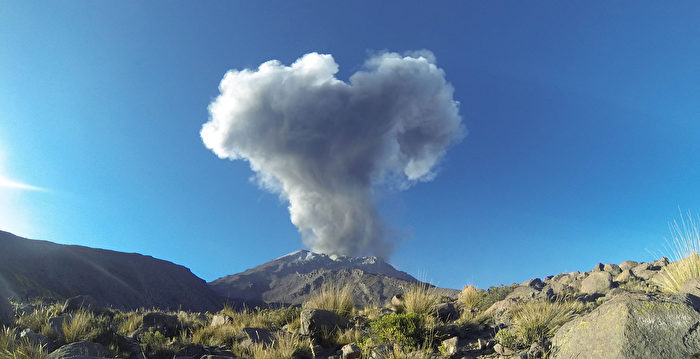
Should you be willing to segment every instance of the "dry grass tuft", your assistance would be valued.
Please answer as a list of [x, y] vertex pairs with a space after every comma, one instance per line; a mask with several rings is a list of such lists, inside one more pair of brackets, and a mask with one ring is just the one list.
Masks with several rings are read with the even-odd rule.
[[93, 313], [83, 309], [80, 309], [73, 314], [71, 320], [65, 320], [62, 325], [62, 332], [66, 343], [71, 343], [86, 340], [88, 341], [93, 339], [98, 333], [96, 326], [96, 319]]
[[284, 333], [276, 333], [275, 338], [272, 344], [267, 346], [261, 343], [250, 348], [250, 355], [255, 359], [290, 359], [295, 358], [298, 353], [310, 351], [311, 343], [308, 338], [303, 338], [296, 334]]
[[37, 344], [33, 344], [26, 340], [19, 340], [17, 333], [15, 328], [11, 328], [3, 327], [0, 331], [0, 359], [46, 359], [48, 355], [43, 346]]
[[435, 291], [435, 289], [426, 283], [421, 282], [410, 285], [403, 294], [405, 310], [409, 313], [431, 315], [435, 313], [437, 304], [440, 302], [440, 296]]
[[305, 308], [322, 309], [332, 311], [342, 316], [351, 316], [355, 308], [354, 298], [350, 287], [346, 286], [341, 287], [334, 284], [324, 284], [311, 298], [304, 303], [303, 307]]
[[528, 345], [532, 343], [539, 342], [554, 335], [554, 330], [563, 324], [571, 320], [576, 314], [580, 313], [585, 309], [583, 303], [576, 301], [558, 301], [554, 302], [538, 301], [521, 303], [513, 309], [510, 314], [513, 321], [514, 333], [522, 344]]
[[473, 285], [468, 285], [463, 288], [460, 293], [458, 297], [458, 304], [466, 311], [477, 311], [479, 303], [481, 299], [481, 295], [477, 289]]
[[694, 216], [689, 212], [686, 217], [681, 216], [680, 221], [675, 221], [669, 225], [672, 237], [672, 241], [667, 241], [666, 251], [670, 252], [673, 262], [662, 269], [660, 273], [653, 278], [654, 282], [659, 286], [662, 291], [675, 293], [679, 291], [682, 285], [689, 279], [700, 278], [700, 216]]

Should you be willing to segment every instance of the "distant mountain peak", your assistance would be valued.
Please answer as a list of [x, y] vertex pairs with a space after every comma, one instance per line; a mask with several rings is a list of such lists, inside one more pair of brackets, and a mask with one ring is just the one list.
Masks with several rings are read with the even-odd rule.
[[406, 272], [398, 270], [377, 256], [359, 257], [318, 253], [307, 250], [297, 250], [240, 273], [219, 278], [208, 284], [214, 291], [225, 297], [250, 303], [276, 303], [299, 304], [324, 283], [328, 282], [353, 288], [357, 302], [379, 302], [403, 291], [403, 287], [418, 280]]

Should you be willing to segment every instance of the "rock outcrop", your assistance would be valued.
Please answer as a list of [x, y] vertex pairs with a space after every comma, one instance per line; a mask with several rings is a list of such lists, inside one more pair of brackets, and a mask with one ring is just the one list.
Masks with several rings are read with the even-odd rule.
[[622, 293], [583, 317], [578, 318], [562, 326], [553, 338], [553, 359], [577, 359], [598, 358], [623, 359], [690, 358], [700, 354], [700, 313], [696, 310], [698, 298], [681, 295], [634, 293]]

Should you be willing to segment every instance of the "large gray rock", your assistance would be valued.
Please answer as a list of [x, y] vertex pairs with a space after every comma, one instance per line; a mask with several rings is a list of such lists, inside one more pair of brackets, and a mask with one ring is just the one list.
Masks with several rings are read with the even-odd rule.
[[697, 299], [686, 295], [631, 293], [625, 293], [616, 296], [590, 313], [563, 325], [556, 333], [553, 339], [553, 359], [596, 359], [600, 358], [615, 359], [654, 359], [661, 358], [670, 359], [690, 358], [694, 355], [700, 355], [700, 333], [697, 329], [700, 322], [700, 314], [694, 308]]
[[619, 267], [624, 271], [629, 269], [630, 270], [637, 266], [639, 263], [635, 261], [625, 261], [621, 263], [620, 263]]
[[443, 321], [455, 320], [459, 318], [460, 315], [458, 310], [452, 302], [448, 302], [446, 303], [441, 303], [436, 306], [436, 313], [439, 319]]
[[72, 343], [62, 346], [49, 354], [48, 359], [59, 359], [79, 357], [106, 357], [106, 353], [105, 349], [101, 344], [83, 341]]
[[612, 284], [612, 277], [610, 273], [605, 271], [597, 271], [595, 272], [591, 272], [589, 276], [584, 279], [581, 283], [580, 291], [587, 294], [604, 294], [611, 288]]
[[26, 340], [35, 345], [39, 345], [43, 346], [45, 350], [49, 352], [55, 349], [53, 342], [47, 337], [39, 333], [34, 333], [31, 329], [26, 328], [20, 334], [20, 339]]
[[700, 278], [694, 278], [688, 280], [682, 284], [681, 288], [679, 289], [679, 293], [683, 294], [684, 293], [690, 294], [700, 298]]
[[603, 270], [610, 273], [610, 274], [614, 276], [619, 275], [622, 271], [622, 269], [616, 264], [605, 264]]
[[244, 328], [237, 334], [236, 339], [240, 346], [244, 348], [249, 348], [255, 345], [260, 344], [267, 346], [272, 344], [275, 338], [270, 332], [264, 329], [258, 328], [252, 328], [248, 327]]
[[332, 332], [338, 329], [346, 329], [349, 324], [349, 320], [331, 311], [318, 309], [306, 309], [301, 312], [300, 317], [301, 326], [300, 329], [300, 334], [313, 336], [322, 332]]

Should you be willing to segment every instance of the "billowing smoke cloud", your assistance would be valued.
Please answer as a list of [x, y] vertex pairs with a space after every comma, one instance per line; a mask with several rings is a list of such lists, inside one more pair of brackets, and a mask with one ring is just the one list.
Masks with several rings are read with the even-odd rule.
[[248, 160], [260, 187], [278, 194], [288, 202], [292, 222], [300, 231], [305, 245], [317, 252], [355, 256], [372, 254], [387, 257], [392, 249], [392, 241], [387, 239], [373, 199], [373, 190], [382, 185], [404, 189], [417, 182], [431, 180], [435, 175], [434, 168], [449, 145], [462, 137], [464, 133], [452, 87], [445, 79], [445, 73], [436, 66], [432, 53], [424, 51], [404, 56], [394, 53], [385, 53], [370, 57], [361, 71], [354, 73], [346, 83], [336, 78], [338, 66], [331, 55], [308, 53], [288, 67], [275, 60], [263, 63], [257, 70], [231, 70], [226, 73], [219, 86], [221, 94], [209, 105], [210, 118], [200, 131], [204, 144], [221, 158]]

